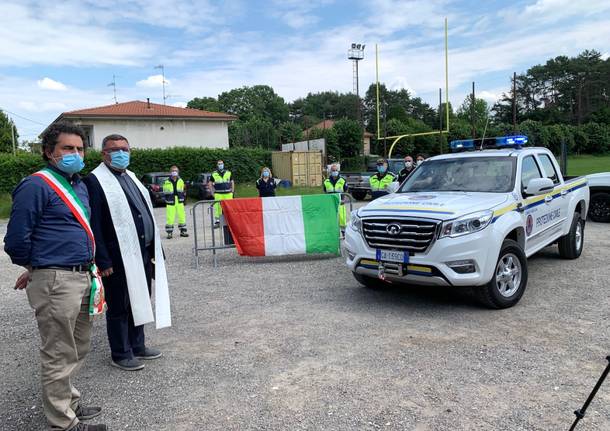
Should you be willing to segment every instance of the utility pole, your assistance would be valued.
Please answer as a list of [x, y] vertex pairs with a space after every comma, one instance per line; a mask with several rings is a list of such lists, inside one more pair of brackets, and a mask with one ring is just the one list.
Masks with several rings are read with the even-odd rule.
[[166, 98], [167, 99], [165, 91], [165, 83], [166, 83], [164, 71], [164, 66], [165, 65], [161, 64], [157, 66], [155, 66], [155, 69], [161, 69], [162, 79], [163, 99], [163, 103], [165, 106], [166, 102]]
[[14, 123], [12, 119], [9, 119], [11, 126], [12, 143], [13, 147], [13, 154], [15, 157], [16, 153], [16, 146], [14, 128], [15, 128]]
[[513, 131], [515, 134], [517, 130], [516, 127], [516, 72], [514, 72], [513, 77], [513, 86], [512, 115], [513, 127]]
[[116, 105], [118, 103], [116, 91], [116, 75], [113, 74], [113, 81], [106, 86], [113, 87], [113, 97]]
[[475, 83], [473, 80], [472, 84], [471, 105], [471, 113], [472, 133], [472, 138], [475, 139], [476, 137], [475, 115]]

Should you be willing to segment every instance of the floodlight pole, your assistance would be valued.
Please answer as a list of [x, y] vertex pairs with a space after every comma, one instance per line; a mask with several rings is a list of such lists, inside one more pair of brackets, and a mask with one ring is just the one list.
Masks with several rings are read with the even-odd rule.
[[439, 117], [439, 154], [443, 154], [443, 143], [442, 134], [443, 126], [442, 97], [442, 88], [439, 88], [439, 109], [438, 113]]
[[359, 93], [359, 85], [358, 66], [358, 62], [364, 58], [364, 54], [365, 44], [360, 44], [352, 43], [350, 49], [348, 49], [348, 59], [352, 60], [353, 64], [353, 91], [357, 98], [357, 110], [358, 120], [361, 124], [361, 113]]
[[472, 85], [471, 106], [471, 112], [472, 132], [472, 139], [475, 139], [476, 137], [475, 115], [475, 83], [473, 80]]
[[516, 132], [516, 82], [516, 72], [514, 72], [513, 77], [513, 90], [512, 111], [513, 131], [515, 134]]
[[162, 80], [163, 98], [163, 103], [165, 106], [166, 102], [166, 98], [167, 99], [165, 91], [165, 86], [166, 80], [165, 82], [164, 65], [162, 64], [159, 65], [154, 68], [157, 69], [161, 69], [162, 75]]

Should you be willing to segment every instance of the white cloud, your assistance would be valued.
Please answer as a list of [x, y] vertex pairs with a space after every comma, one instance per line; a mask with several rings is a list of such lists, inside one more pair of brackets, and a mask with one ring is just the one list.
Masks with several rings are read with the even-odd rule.
[[[137, 81], [136, 85], [139, 87], [152, 88], [158, 88], [162, 87], [164, 78], [160, 73], [156, 75], [152, 75], [147, 78], [143, 80]], [[170, 81], [165, 77], [165, 84], [166, 86], [170, 85]]]
[[32, 101], [21, 101], [17, 105], [23, 110], [29, 112], [41, 113], [50, 112], [61, 112], [67, 108], [66, 104], [62, 102], [54, 102], [52, 101], [39, 103]]
[[500, 100], [501, 94], [495, 91], [490, 91], [484, 90], [475, 95], [477, 96], [476, 97], [484, 100], [490, 105], [494, 105], [499, 98]]
[[182, 108], [186, 108], [187, 106], [187, 102], [175, 102], [170, 105], [172, 106]]
[[60, 91], [64, 91], [67, 89], [66, 85], [60, 82], [47, 77], [46, 77], [41, 80], [38, 80], [37, 83], [38, 87], [42, 89]]

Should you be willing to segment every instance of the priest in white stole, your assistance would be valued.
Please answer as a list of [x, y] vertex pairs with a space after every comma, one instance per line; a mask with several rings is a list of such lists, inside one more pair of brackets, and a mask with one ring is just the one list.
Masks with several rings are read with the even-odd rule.
[[[91, 211], [91, 223], [96, 242], [96, 264], [102, 273], [108, 308], [106, 313], [107, 329], [113, 366], [128, 371], [144, 369], [143, 361], [161, 357], [161, 351], [145, 345], [144, 324], [156, 321], [157, 328], [171, 326], [171, 319], [167, 278], [159, 233], [155, 220], [149, 193], [131, 171], [127, 170], [130, 158], [130, 148], [127, 139], [120, 135], [111, 135], [104, 138], [102, 145], [103, 162], [85, 179], [90, 195]], [[153, 277], [155, 281], [155, 312], [154, 314], [150, 296]]]

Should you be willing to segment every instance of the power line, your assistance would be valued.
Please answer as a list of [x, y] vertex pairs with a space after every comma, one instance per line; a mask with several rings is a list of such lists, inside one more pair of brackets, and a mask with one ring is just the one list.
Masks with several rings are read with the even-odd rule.
[[20, 115], [13, 112], [7, 110], [1, 107], [0, 106], [0, 110], [10, 114], [14, 116], [33, 123], [46, 127], [48, 125], [39, 122]]

